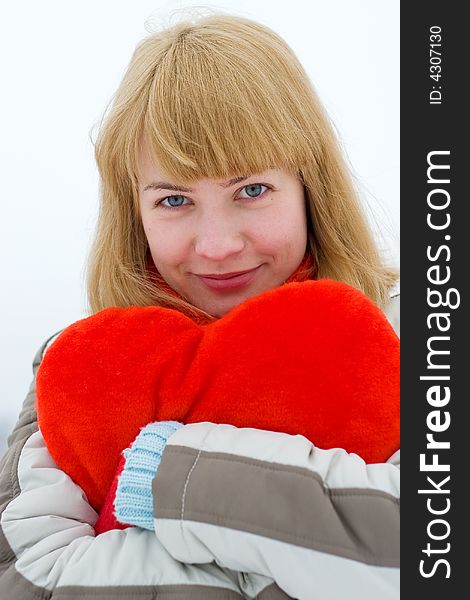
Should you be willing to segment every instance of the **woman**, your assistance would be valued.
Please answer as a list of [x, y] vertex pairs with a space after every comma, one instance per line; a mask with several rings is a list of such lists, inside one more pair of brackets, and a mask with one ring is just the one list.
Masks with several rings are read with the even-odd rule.
[[[137, 48], [96, 143], [96, 156], [102, 184], [102, 201], [97, 235], [90, 259], [88, 289], [92, 313], [110, 306], [157, 305], [175, 308], [201, 321], [221, 317], [246, 299], [285, 283], [292, 276], [328, 277], [342, 281], [366, 293], [397, 327], [398, 297], [389, 297], [397, 273], [383, 264], [359, 204], [327, 118], [301, 65], [282, 39], [267, 28], [242, 18], [216, 16], [178, 25], [149, 37]], [[398, 464], [396, 454], [385, 464], [369, 465], [340, 449], [320, 450], [303, 437], [206, 423], [183, 426], [169, 436], [154, 483], [158, 498], [155, 508], [156, 534], [136, 527], [95, 536], [93, 526], [97, 517], [81, 491], [53, 462], [37, 427], [33, 384], [2, 464], [2, 515], [0, 592], [3, 598], [61, 597], [66, 598], [154, 597], [203, 598], [285, 598], [396, 597], [398, 593]], [[47, 342], [35, 357], [35, 372], [47, 348]]]

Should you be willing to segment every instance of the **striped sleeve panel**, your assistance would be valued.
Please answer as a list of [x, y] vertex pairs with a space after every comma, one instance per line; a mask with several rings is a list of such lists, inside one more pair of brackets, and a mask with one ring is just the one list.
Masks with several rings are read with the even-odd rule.
[[155, 527], [158, 537], [173, 557], [184, 562], [203, 563], [214, 561], [223, 566], [240, 571], [258, 573], [271, 578], [288, 596], [301, 599], [321, 598], [396, 599], [399, 595], [399, 471], [396, 454], [388, 464], [367, 465], [357, 456], [340, 449], [324, 450], [315, 448], [305, 437], [206, 423], [184, 426], [170, 437], [153, 484]]

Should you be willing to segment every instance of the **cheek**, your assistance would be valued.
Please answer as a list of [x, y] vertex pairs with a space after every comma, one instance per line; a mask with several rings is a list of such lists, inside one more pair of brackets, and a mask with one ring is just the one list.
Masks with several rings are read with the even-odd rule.
[[166, 226], [162, 227], [154, 224], [144, 224], [144, 229], [152, 257], [156, 266], [163, 265], [171, 265], [176, 264], [181, 261], [185, 253], [185, 242], [181, 235], [176, 232], [170, 227]]
[[307, 239], [307, 225], [305, 211], [301, 208], [294, 207], [289, 210], [282, 210], [274, 212], [260, 224], [259, 222], [254, 230], [258, 250], [262, 251], [268, 254], [288, 253], [298, 250], [304, 252]]

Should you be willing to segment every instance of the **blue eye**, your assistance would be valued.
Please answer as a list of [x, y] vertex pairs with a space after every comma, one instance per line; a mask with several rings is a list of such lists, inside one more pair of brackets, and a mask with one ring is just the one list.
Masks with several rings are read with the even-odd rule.
[[[179, 195], [173, 195], [163, 198], [162, 200], [155, 202], [155, 206], [170, 210], [179, 208], [192, 203], [185, 196]], [[244, 199], [255, 199], [263, 195], [264, 192], [270, 188], [263, 184], [250, 184], [241, 188], [239, 198]]]
[[163, 206], [165, 208], [177, 208], [184, 205], [186, 200], [187, 200], [186, 197], [180, 195], [176, 195], [174, 196], [170, 196], [165, 198], [158, 203], [159, 206]]
[[256, 198], [260, 196], [264, 191], [264, 190], [268, 189], [266, 185], [260, 184], [250, 184], [241, 189], [243, 190], [241, 191], [246, 191], [247, 196], [242, 196], [245, 198], [247, 197], [252, 198]]

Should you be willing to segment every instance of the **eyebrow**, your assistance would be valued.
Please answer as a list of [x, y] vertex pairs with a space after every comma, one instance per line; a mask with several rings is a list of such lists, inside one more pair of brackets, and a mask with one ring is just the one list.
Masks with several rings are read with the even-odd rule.
[[[192, 188], [188, 188], [183, 186], [176, 185], [166, 182], [152, 182], [144, 187], [144, 192], [150, 189], [155, 190], [162, 190], [181, 191], [186, 193], [190, 193], [194, 191]], [[232, 186], [236, 184], [249, 178], [251, 176], [240, 176], [218, 184], [221, 188], [227, 188]]]

